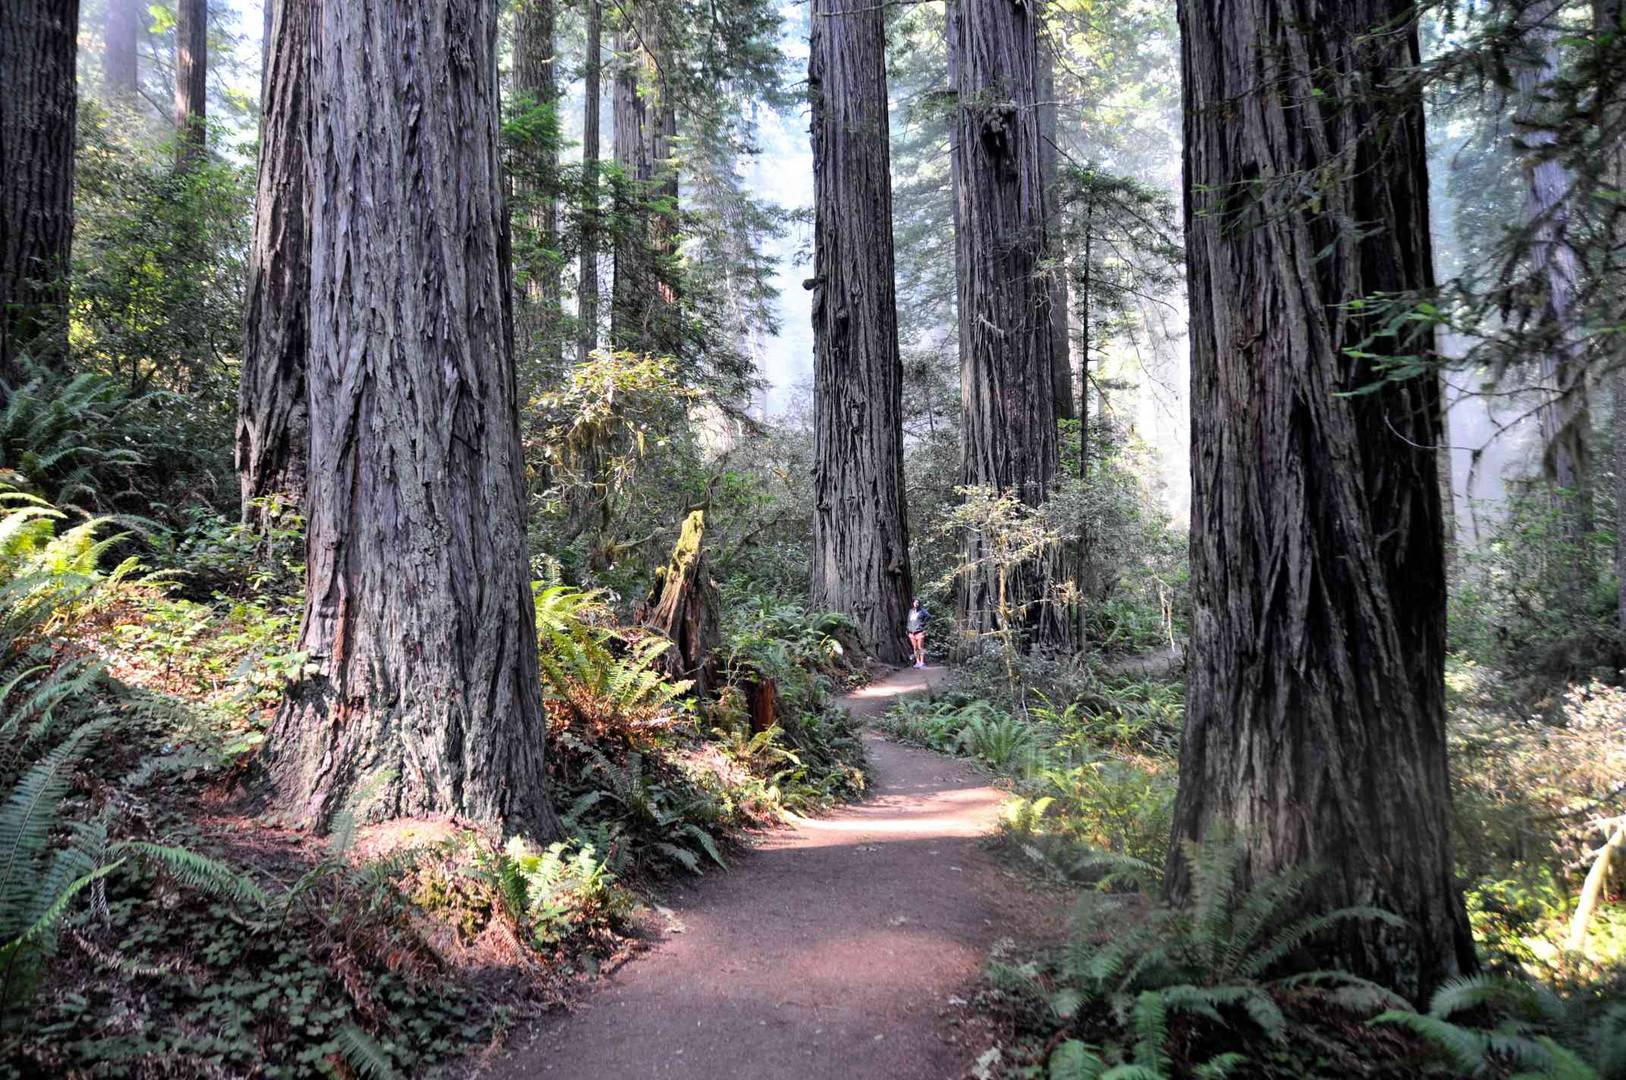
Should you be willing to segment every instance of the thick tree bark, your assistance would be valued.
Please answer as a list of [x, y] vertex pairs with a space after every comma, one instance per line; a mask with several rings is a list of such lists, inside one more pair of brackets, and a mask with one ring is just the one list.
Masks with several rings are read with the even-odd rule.
[[[1373, 921], [1348, 922], [1324, 943], [1322, 956], [1419, 999], [1448, 976], [1475, 968], [1473, 945], [1453, 869], [1444, 713], [1445, 589], [1437, 458], [1441, 390], [1434, 374], [1398, 379], [1356, 396], [1380, 377], [1371, 361], [1346, 354], [1376, 327], [1346, 306], [1363, 297], [1428, 289], [1432, 284], [1422, 103], [1416, 93], [1386, 85], [1391, 75], [1418, 64], [1416, 27], [1408, 0], [1356, 0], [1322, 7], [1312, 21], [1290, 0], [1182, 0], [1186, 223], [1192, 346], [1192, 580], [1194, 611], [1187, 713], [1167, 884], [1172, 900], [1187, 898], [1191, 876], [1179, 842], [1219, 833], [1243, 845], [1248, 881], [1306, 863], [1323, 868], [1311, 904], [1376, 905], [1408, 920], [1404, 930]], [[1432, 342], [1380, 339], [1361, 348], [1407, 354]]]
[[599, 184], [600, 122], [602, 79], [602, 5], [600, 0], [584, 0], [586, 8], [586, 53], [584, 71], [583, 172], [581, 244], [577, 290], [578, 302], [577, 359], [584, 363], [598, 344], [599, 260]]
[[[559, 320], [561, 289], [557, 188], [558, 156], [556, 146], [526, 146], [518, 156], [515, 180], [516, 194], [523, 207], [523, 221], [519, 223], [528, 233], [538, 255], [527, 269], [527, 280], [517, 324], [522, 329], [524, 353], [538, 353], [550, 369], [559, 363]], [[559, 98], [556, 69], [554, 0], [521, 0], [516, 11], [513, 82], [516, 95], [528, 107], [556, 106]]]
[[206, 115], [208, 48], [208, 0], [178, 0], [177, 9], [174, 102], [174, 122], [177, 133], [177, 163], [183, 166], [203, 152], [206, 144]]
[[901, 417], [902, 367], [897, 337], [885, 52], [884, 11], [869, 0], [816, 0], [810, 15], [809, 89], [815, 190], [815, 272], [812, 280], [815, 357], [815, 501], [811, 598], [814, 608], [841, 612], [854, 618], [864, 647], [885, 662], [902, 662], [907, 655], [903, 627], [912, 592], [905, 509]]
[[675, 252], [678, 178], [671, 164], [676, 128], [675, 108], [663, 85], [660, 64], [661, 34], [657, 17], [624, 28], [618, 36], [613, 105], [613, 155], [624, 181], [618, 215], [623, 221], [614, 243], [614, 277], [611, 307], [611, 342], [617, 350], [666, 354], [676, 352], [676, 328], [671, 325], [672, 288], [662, 263]]
[[501, 194], [495, 0], [318, 0], [312, 5], [309, 155], [311, 261], [309, 390], [311, 446], [307, 511], [307, 597], [300, 642], [315, 669], [292, 688], [268, 736], [264, 759], [276, 803], [294, 819], [320, 826], [345, 809], [364, 822], [402, 816], [454, 816], [547, 837], [558, 830], [545, 787], [542, 706], [523, 520], [523, 486]]
[[77, 105], [76, 66], [79, 0], [0, 0], [0, 71], [5, 72], [6, 88], [0, 96], [0, 380], [9, 385], [17, 381], [19, 358], [25, 355], [45, 364], [60, 364], [66, 359], [68, 277], [73, 227], [74, 143]]
[[236, 431], [236, 454], [244, 522], [259, 521], [255, 501], [278, 495], [297, 508], [304, 496], [309, 432], [306, 378], [307, 367], [309, 283], [309, 236], [307, 220], [306, 156], [309, 120], [307, 91], [310, 5], [308, 0], [273, 0], [267, 6], [273, 21], [266, 48], [254, 229], [250, 252], [243, 353]]
[[[1026, 503], [1037, 506], [1048, 496], [1058, 465], [1053, 389], [1054, 339], [1045, 269], [1049, 253], [1037, 97], [1039, 67], [1034, 7], [1012, 0], [950, 0], [949, 53], [957, 97], [952, 154], [956, 205], [959, 338], [962, 392], [962, 483], [1014, 492]], [[1057, 552], [1010, 573], [1007, 606], [1031, 641], [1065, 640], [1068, 624], [1053, 596], [1060, 572]], [[1002, 630], [997, 575], [991, 567], [964, 575], [958, 603], [969, 630], [977, 633]], [[968, 564], [985, 556], [979, 537], [967, 539]]]
[[103, 25], [102, 83], [104, 93], [110, 100], [126, 100], [134, 98], [138, 91], [138, 46], [141, 10], [138, 0], [107, 0]]
[[1540, 104], [1544, 90], [1559, 74], [1559, 29], [1551, 24], [1561, 5], [1555, 0], [1543, 0], [1522, 13], [1521, 46], [1526, 52], [1515, 69], [1522, 141], [1529, 149], [1524, 168], [1526, 186], [1525, 214], [1529, 235], [1530, 260], [1539, 277], [1543, 295], [1534, 319], [1545, 345], [1537, 359], [1543, 391], [1550, 396], [1539, 412], [1546, 473], [1555, 490], [1554, 500], [1568, 534], [1579, 539], [1592, 528], [1587, 453], [1588, 410], [1583, 333], [1575, 311], [1580, 284], [1580, 259], [1569, 237], [1569, 200], [1574, 184], [1566, 165], [1548, 151], [1557, 136], [1542, 124]]
[[1052, 387], [1055, 414], [1058, 419], [1074, 419], [1078, 416], [1073, 403], [1068, 324], [1068, 278], [1065, 272], [1066, 254], [1062, 242], [1059, 161], [1059, 112], [1054, 83], [1055, 60], [1048, 43], [1041, 43], [1039, 50], [1039, 75], [1040, 169], [1044, 190], [1047, 231], [1053, 242], [1047, 277], [1049, 288], [1053, 362], [1052, 367]]

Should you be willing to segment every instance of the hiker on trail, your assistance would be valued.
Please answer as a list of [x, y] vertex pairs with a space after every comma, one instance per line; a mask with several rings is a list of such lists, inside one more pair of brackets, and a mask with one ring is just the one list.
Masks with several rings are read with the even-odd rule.
[[915, 660], [913, 667], [922, 670], [927, 666], [925, 662], [925, 627], [931, 615], [916, 596], [907, 615], [907, 635], [913, 650]]

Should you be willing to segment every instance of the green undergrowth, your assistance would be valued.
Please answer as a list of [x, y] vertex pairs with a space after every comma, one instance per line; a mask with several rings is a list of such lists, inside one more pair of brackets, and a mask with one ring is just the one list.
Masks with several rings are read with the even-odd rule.
[[1575, 948], [1569, 939], [1583, 878], [1612, 826], [1607, 812], [1626, 763], [1626, 698], [1619, 689], [1596, 680], [1570, 686], [1522, 715], [1490, 671], [1454, 659], [1450, 675], [1450, 725], [1458, 860], [1486, 975], [1448, 984], [1419, 1006], [1339, 970], [1303, 973], [1299, 948], [1342, 919], [1394, 919], [1380, 910], [1315, 913], [1305, 907], [1316, 873], [1296, 870], [1241, 889], [1237, 852], [1220, 842], [1187, 854], [1198, 870], [1190, 905], [1177, 911], [1159, 904], [1176, 783], [1184, 698], [1180, 681], [1114, 672], [1110, 667], [1038, 655], [1016, 659], [1015, 684], [1003, 660], [975, 662], [944, 693], [899, 702], [881, 722], [892, 736], [977, 761], [1010, 785], [995, 843], [1021, 866], [1083, 891], [1067, 946], [1037, 953], [1003, 945], [990, 961], [985, 986], [974, 1005], [1000, 1034], [977, 1068], [986, 1077], [1150, 1079], [1161, 1077], [1531, 1077], [1591, 1080], [1626, 1076], [1626, 973], [1619, 887], [1608, 880]]
[[[670, 876], [723, 871], [743, 830], [862, 790], [862, 744], [833, 694], [857, 674], [844, 621], [783, 605], [728, 633], [722, 694], [701, 704], [659, 669], [664, 642], [621, 622], [606, 595], [555, 584], [537, 587], [537, 624], [550, 736], [548, 768], [565, 835], [548, 843], [420, 822], [358, 830], [341, 814], [323, 839], [271, 830], [239, 809], [241, 784], [286, 682], [306, 661], [297, 651], [300, 522], [271, 506], [275, 527], [260, 535], [202, 513], [170, 533], [132, 532], [115, 519], [79, 518], [17, 491], [0, 494], [0, 1040], [0, 1075], [419, 1076], [501, 1034], [518, 1015], [552, 1001], [625, 947], [637, 912]], [[777, 687], [773, 723], [753, 732], [747, 691], [767, 680]]]

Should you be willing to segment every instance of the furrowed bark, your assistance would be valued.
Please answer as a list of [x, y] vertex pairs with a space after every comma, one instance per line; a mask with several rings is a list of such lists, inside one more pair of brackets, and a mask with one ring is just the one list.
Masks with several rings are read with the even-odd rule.
[[544, 782], [542, 705], [523, 519], [523, 486], [501, 192], [494, 0], [319, 0], [311, 7], [310, 130], [310, 481], [307, 496], [307, 599], [299, 644], [315, 669], [293, 686], [268, 736], [263, 760], [275, 804], [295, 820], [324, 827], [342, 809], [365, 822], [405, 816], [463, 818], [547, 838], [558, 831]]
[[1061, 242], [1059, 157], [1059, 113], [1054, 84], [1055, 61], [1048, 42], [1041, 42], [1039, 49], [1039, 75], [1040, 169], [1044, 190], [1047, 231], [1054, 243], [1046, 276], [1049, 288], [1053, 362], [1052, 367], [1052, 388], [1055, 415], [1059, 419], [1073, 419], [1078, 416], [1073, 403], [1068, 324], [1068, 279], [1065, 271], [1066, 253]]
[[306, 375], [307, 369], [310, 241], [307, 216], [306, 155], [310, 112], [307, 94], [310, 4], [308, 0], [274, 0], [267, 6], [272, 22], [266, 52], [253, 239], [250, 251], [244, 340], [236, 431], [236, 461], [240, 482], [243, 521], [267, 526], [258, 508], [268, 497], [277, 496], [297, 508], [304, 496], [309, 433]]
[[908, 654], [903, 630], [912, 590], [904, 498], [901, 411], [902, 368], [897, 335], [883, 10], [867, 0], [816, 0], [810, 15], [809, 87], [815, 191], [815, 272], [812, 280], [815, 351], [815, 500], [811, 602], [816, 609], [837, 611], [853, 617], [866, 650], [886, 662], [902, 662]]
[[586, 54], [584, 78], [583, 160], [583, 213], [578, 288], [578, 327], [577, 362], [585, 362], [598, 343], [599, 263], [598, 255], [599, 235], [598, 223], [600, 130], [602, 79], [601, 49], [602, 7], [600, 0], [584, 0], [586, 7]]
[[174, 123], [177, 133], [177, 165], [183, 168], [204, 151], [206, 143], [206, 120], [208, 44], [208, 0], [178, 0], [177, 9], [174, 102]]
[[611, 343], [618, 350], [662, 354], [677, 352], [677, 330], [672, 324], [673, 291], [663, 265], [675, 252], [678, 178], [671, 162], [676, 131], [676, 112], [663, 84], [660, 68], [661, 33], [657, 17], [624, 27], [618, 36], [613, 105], [613, 154], [622, 176], [620, 216], [627, 222], [616, 234], [614, 246], [614, 277], [611, 307]]
[[1408, 920], [1405, 930], [1368, 920], [1347, 921], [1317, 946], [1316, 966], [1344, 965], [1419, 1000], [1447, 977], [1475, 968], [1473, 945], [1453, 868], [1444, 712], [1445, 592], [1438, 457], [1441, 387], [1432, 373], [1374, 384], [1378, 370], [1346, 349], [1408, 354], [1433, 342], [1366, 337], [1376, 326], [1346, 305], [1363, 297], [1428, 289], [1432, 284], [1422, 103], [1416, 92], [1390, 85], [1390, 75], [1417, 64], [1417, 25], [1406, 0], [1348, 0], [1306, 20], [1293, 0], [1182, 0], [1186, 223], [1192, 346], [1192, 630], [1190, 684], [1167, 887], [1176, 903], [1187, 898], [1191, 878], [1179, 842], [1220, 833], [1243, 845], [1248, 882], [1303, 863], [1322, 867], [1310, 905], [1377, 905]]
[[13, 386], [20, 376], [19, 361], [24, 354], [45, 365], [60, 365], [66, 360], [68, 279], [73, 228], [74, 143], [77, 106], [76, 65], [79, 0], [0, 0], [0, 71], [5, 71], [7, 87], [0, 99], [0, 381]]
[[[957, 95], [952, 151], [955, 194], [962, 402], [962, 483], [1014, 491], [1026, 503], [1037, 506], [1048, 496], [1058, 465], [1053, 388], [1054, 340], [1045, 268], [1049, 253], [1037, 102], [1038, 58], [1035, 9], [1016, 0], [954, 0], [950, 4], [949, 61]], [[1008, 577], [1009, 607], [1030, 642], [1064, 641], [1068, 622], [1053, 598], [1061, 568], [1057, 552], [1018, 568]], [[958, 604], [968, 630], [979, 633], [1001, 629], [998, 578], [991, 568], [970, 572], [962, 580]], [[979, 538], [967, 538], [966, 558], [969, 564], [985, 555]]]
[[1589, 421], [1583, 334], [1575, 309], [1580, 286], [1581, 260], [1569, 236], [1569, 201], [1575, 181], [1563, 162], [1548, 152], [1557, 136], [1543, 124], [1540, 107], [1544, 88], [1559, 77], [1559, 30], [1552, 23], [1561, 5], [1553, 0], [1544, 0], [1521, 13], [1521, 48], [1526, 51], [1515, 67], [1521, 141], [1530, 149], [1524, 164], [1526, 187], [1525, 210], [1530, 260], [1544, 290], [1534, 319], [1543, 339], [1537, 360], [1541, 383], [1550, 396], [1539, 412], [1544, 469], [1554, 489], [1554, 501], [1568, 536], [1581, 538], [1592, 529], [1587, 440]]
[[[556, 146], [526, 146], [519, 155], [515, 189], [525, 208], [520, 224], [528, 233], [538, 252], [529, 270], [517, 321], [521, 334], [521, 352], [539, 354], [548, 369], [558, 367], [560, 343], [558, 333], [561, 292], [557, 188], [558, 156]], [[531, 107], [558, 105], [555, 42], [555, 0], [522, 0], [516, 10], [513, 81], [516, 94]]]

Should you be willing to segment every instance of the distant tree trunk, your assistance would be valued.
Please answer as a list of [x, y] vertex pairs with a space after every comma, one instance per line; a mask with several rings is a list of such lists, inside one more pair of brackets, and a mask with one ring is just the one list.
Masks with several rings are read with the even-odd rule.
[[912, 590], [905, 511], [901, 417], [902, 368], [897, 335], [886, 78], [884, 11], [869, 0], [816, 0], [810, 14], [809, 90], [815, 189], [815, 269], [812, 281], [815, 360], [815, 438], [812, 603], [816, 609], [842, 612], [854, 618], [864, 647], [885, 662], [902, 662], [906, 655], [903, 628]]
[[[547, 145], [523, 147], [516, 165], [515, 189], [524, 219], [521, 224], [537, 254], [527, 269], [526, 287], [517, 323], [523, 334], [522, 352], [538, 354], [548, 368], [556, 367], [559, 360], [559, 321], [561, 290], [561, 272], [557, 198], [558, 152], [551, 140]], [[526, 107], [556, 107], [558, 103], [554, 0], [521, 0], [516, 11], [513, 78], [515, 94]]]
[[0, 381], [13, 386], [19, 376], [18, 361], [23, 354], [49, 365], [66, 361], [68, 276], [73, 227], [74, 146], [77, 104], [76, 65], [79, 0], [0, 0], [0, 71], [5, 72], [5, 91], [0, 96]]
[[[1626, 124], [1626, 100], [1622, 99], [1620, 67], [1603, 56], [1597, 64], [1603, 84], [1598, 88], [1599, 128], [1616, 134], [1600, 179], [1609, 197], [1599, 201], [1610, 213], [1610, 234], [1616, 239], [1607, 264], [1617, 275], [1626, 269], [1626, 172], [1626, 137], [1622, 137], [1622, 126]], [[1609, 351], [1616, 368], [1613, 375], [1612, 440], [1615, 453], [1615, 523], [1616, 539], [1615, 568], [1618, 582], [1617, 625], [1626, 634], [1626, 348], [1618, 343], [1618, 335], [1610, 335], [1605, 341], [1615, 344]], [[1611, 47], [1615, 57], [1621, 56], [1624, 0], [1594, 0], [1595, 48]]]
[[126, 101], [135, 97], [138, 91], [138, 43], [140, 28], [141, 7], [136, 0], [107, 0], [103, 26], [103, 60], [102, 81], [104, 93], [110, 100]]
[[272, 25], [266, 48], [254, 228], [250, 254], [236, 436], [236, 453], [244, 521], [265, 525], [255, 501], [278, 495], [297, 509], [304, 496], [309, 432], [306, 374], [307, 368], [310, 251], [306, 201], [306, 153], [310, 113], [306, 90], [310, 8], [309, 0], [269, 0]]
[[[1444, 710], [1445, 594], [1438, 459], [1440, 387], [1433, 373], [1371, 385], [1382, 376], [1372, 361], [1347, 355], [1376, 325], [1347, 311], [1353, 300], [1432, 287], [1422, 102], [1389, 80], [1419, 63], [1415, 11], [1409, 0], [1356, 0], [1323, 7], [1311, 23], [1290, 0], [1182, 0], [1186, 230], [1191, 317], [1193, 461], [1191, 670], [1167, 888], [1176, 903], [1189, 898], [1192, 878], [1179, 842], [1220, 833], [1243, 846], [1248, 882], [1293, 865], [1322, 868], [1308, 903], [1383, 907], [1409, 921], [1403, 930], [1367, 920], [1345, 922], [1321, 944], [1320, 966], [1342, 964], [1419, 1000], [1446, 977], [1475, 968], [1474, 948], [1453, 866]], [[1433, 342], [1377, 338], [1362, 349], [1409, 354]], [[1317, 177], [1312, 198], [1299, 179]]]
[[650, 18], [641, 24], [625, 26], [617, 38], [618, 59], [614, 81], [614, 158], [624, 178], [618, 216], [625, 220], [615, 236], [611, 329], [611, 342], [615, 349], [666, 354], [676, 351], [669, 309], [674, 298], [664, 264], [675, 251], [678, 180], [670, 162], [676, 131], [676, 116], [659, 69], [661, 36], [657, 18]]
[[1060, 218], [1061, 202], [1059, 167], [1059, 121], [1054, 79], [1055, 60], [1048, 43], [1039, 46], [1039, 79], [1040, 167], [1044, 188], [1046, 226], [1052, 241], [1051, 263], [1047, 273], [1049, 288], [1053, 361], [1052, 380], [1056, 419], [1073, 419], [1077, 417], [1072, 394], [1068, 320], [1068, 281]]
[[[1089, 365], [1092, 343], [1091, 326], [1092, 312], [1094, 201], [1087, 196], [1084, 203], [1081, 236], [1082, 247], [1077, 289], [1071, 292], [1072, 302], [1071, 311], [1076, 320], [1079, 361], [1079, 383], [1076, 415], [1079, 421], [1080, 437], [1077, 466], [1081, 483], [1088, 485], [1090, 461]], [[1081, 650], [1087, 647], [1087, 630], [1089, 606], [1095, 595], [1095, 580], [1091, 539], [1091, 523], [1086, 513], [1079, 522], [1078, 619], [1078, 643]]]
[[206, 144], [206, 119], [208, 43], [208, 0], [178, 0], [177, 9], [175, 70], [174, 122], [177, 132], [177, 164], [183, 167], [203, 152]]
[[1566, 532], [1576, 539], [1592, 528], [1587, 452], [1588, 408], [1583, 333], [1575, 310], [1580, 284], [1580, 259], [1569, 237], [1569, 201], [1575, 182], [1563, 162], [1547, 151], [1557, 139], [1541, 116], [1542, 89], [1559, 77], [1559, 27], [1550, 25], [1562, 3], [1557, 0], [1542, 0], [1521, 13], [1521, 48], [1528, 52], [1515, 67], [1521, 141], [1530, 149], [1524, 163], [1526, 225], [1529, 230], [1529, 256], [1544, 291], [1534, 318], [1543, 342], [1538, 359], [1542, 387], [1550, 397], [1539, 412], [1545, 472], [1556, 490], [1555, 499]]
[[[1038, 505], [1048, 496], [1058, 465], [1053, 377], [1055, 347], [1045, 269], [1049, 253], [1037, 107], [1038, 59], [1035, 8], [1015, 0], [950, 0], [949, 54], [957, 95], [951, 166], [955, 184], [959, 338], [962, 392], [962, 483], [1013, 491], [1027, 504]], [[1058, 553], [1034, 561], [1009, 576], [1008, 610], [1014, 610], [1029, 641], [1064, 641], [1069, 626], [1052, 597], [1060, 572]], [[1001, 630], [998, 576], [989, 568], [964, 575], [958, 603], [969, 630], [980, 633]], [[985, 556], [980, 538], [967, 537], [967, 563]]]
[[293, 686], [267, 738], [264, 760], [275, 803], [295, 820], [322, 826], [343, 809], [365, 822], [404, 816], [454, 816], [545, 837], [558, 832], [545, 787], [543, 715], [523, 518], [523, 486], [501, 194], [495, 0], [315, 0], [311, 7], [310, 128], [310, 464], [307, 500], [307, 598], [299, 645], [315, 668]]
[[578, 294], [578, 362], [585, 362], [598, 343], [599, 262], [598, 257], [600, 118], [602, 82], [602, 6], [600, 0], [586, 0], [586, 53], [584, 73], [583, 156], [583, 185]]

